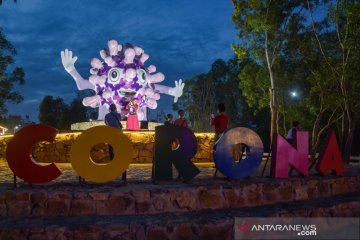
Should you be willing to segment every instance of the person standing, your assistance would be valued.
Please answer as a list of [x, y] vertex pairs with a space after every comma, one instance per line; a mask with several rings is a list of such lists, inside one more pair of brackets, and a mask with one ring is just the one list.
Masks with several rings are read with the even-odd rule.
[[[123, 128], [121, 122], [120, 123], [121, 117], [121, 116], [117, 111], [116, 105], [113, 103], [112, 103], [109, 108], [109, 113], [105, 115], [105, 123], [108, 127], [109, 126], [116, 128], [121, 129]], [[109, 152], [109, 156], [110, 160], [112, 160], [114, 156], [113, 149], [111, 145], [108, 145]]]
[[140, 129], [139, 125], [138, 116], [137, 118], [138, 103], [137, 99], [134, 99], [130, 101], [126, 107], [129, 113], [128, 112], [128, 117], [126, 123], [126, 129], [133, 130], [138, 130]]
[[212, 114], [211, 113], [210, 123], [213, 127], [214, 125], [215, 137], [215, 141], [214, 145], [216, 145], [218, 141], [226, 131], [228, 128], [228, 123], [229, 121], [227, 116], [225, 113], [225, 111], [226, 109], [224, 104], [220, 103], [219, 105], [218, 103], [218, 114], [219, 115], [215, 116]]
[[174, 124], [173, 115], [169, 113], [169, 114], [166, 115], [166, 122], [165, 120], [164, 125], [173, 125]]
[[[117, 128], [121, 130], [123, 127], [120, 121], [121, 120], [121, 116], [117, 111], [116, 105], [113, 103], [109, 106], [109, 110], [110, 112], [105, 115], [105, 124], [112, 127]], [[111, 160], [114, 158], [114, 154], [113, 147], [110, 145], [108, 145], [109, 157], [110, 161]], [[122, 176], [122, 180], [126, 183], [126, 171], [125, 171]]]
[[292, 124], [292, 128], [288, 131], [286, 138], [286, 139], [289, 143], [293, 145], [295, 141], [294, 140], [297, 131], [300, 131], [300, 127], [301, 127], [299, 122], [298, 121], [294, 121]]
[[177, 126], [181, 126], [187, 128], [188, 128], [188, 122], [186, 118], [185, 117], [185, 112], [184, 110], [180, 110], [178, 111], [179, 117], [179, 118], [175, 120], [174, 125]]
[[[228, 118], [225, 112], [226, 109], [224, 104], [220, 103], [219, 105], [218, 103], [218, 115], [216, 116], [213, 115], [215, 114], [211, 114], [210, 119], [210, 125], [213, 126], [214, 126], [215, 136], [213, 149], [215, 155], [216, 147], [217, 145], [222, 136], [223, 136], [228, 128]], [[215, 177], [217, 176], [217, 170], [216, 163], [215, 161], [215, 166], [216, 170], [214, 174], [214, 178]]]
[[121, 116], [117, 111], [116, 105], [113, 103], [112, 103], [109, 108], [109, 113], [105, 115], [105, 124], [108, 126], [114, 127], [120, 129], [122, 129], [123, 128], [121, 122], [120, 123], [121, 117]]

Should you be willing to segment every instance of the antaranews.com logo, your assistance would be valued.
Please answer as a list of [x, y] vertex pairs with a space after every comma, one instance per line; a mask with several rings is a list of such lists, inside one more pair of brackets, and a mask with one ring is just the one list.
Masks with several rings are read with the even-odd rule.
[[234, 237], [236, 240], [274, 239], [331, 239], [358, 239], [359, 233], [359, 218], [235, 218], [234, 231]]
[[317, 232], [316, 231], [316, 225], [271, 225], [268, 224], [264, 225], [253, 225], [251, 229], [251, 232], [258, 231], [277, 232], [285, 232], [285, 231], [298, 233], [297, 234], [297, 235], [302, 236], [316, 236]]

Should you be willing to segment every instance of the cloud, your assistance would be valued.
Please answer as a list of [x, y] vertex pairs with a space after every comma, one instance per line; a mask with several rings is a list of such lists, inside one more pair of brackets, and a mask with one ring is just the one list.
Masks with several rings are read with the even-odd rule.
[[24, 67], [26, 75], [26, 87], [18, 88], [27, 101], [28, 108], [35, 112], [39, 109], [36, 100], [48, 94], [71, 97], [68, 93], [76, 92], [76, 87], [72, 79], [63, 69], [60, 58], [60, 51], [66, 48], [71, 49], [78, 58], [75, 66], [85, 79], [89, 76], [90, 60], [94, 57], [99, 57], [99, 50], [106, 47], [108, 39], [116, 39], [121, 43], [130, 42], [143, 48], [151, 56], [147, 64], [153, 64], [166, 75], [165, 85], [172, 85], [174, 80], [181, 78], [188, 79], [197, 74], [207, 72], [215, 59], [219, 58], [228, 59], [234, 55], [229, 45], [236, 40], [234, 27], [230, 20], [233, 9], [230, 1], [208, 0], [184, 1], [142, 0], [132, 1], [128, 0], [118, 1], [114, 0], [102, 1], [82, 1], [78, 0], [68, 1], [46, 0], [48, 1], [18, 1], [17, 5], [8, 0], [0, 8], [0, 25], [7, 36], [17, 50], [16, 65]]

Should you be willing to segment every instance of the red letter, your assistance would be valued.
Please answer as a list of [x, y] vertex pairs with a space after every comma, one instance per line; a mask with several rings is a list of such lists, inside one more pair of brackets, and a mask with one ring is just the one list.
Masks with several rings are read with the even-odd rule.
[[10, 168], [15, 175], [27, 182], [32, 183], [45, 183], [51, 181], [61, 175], [61, 172], [55, 164], [51, 163], [50, 165], [44, 166], [39, 165], [33, 158], [31, 153], [32, 151], [32, 147], [37, 143], [43, 141], [52, 142], [55, 138], [57, 131], [56, 129], [45, 125], [29, 125], [19, 130], [9, 142], [7, 146], [6, 155], [7, 160]]
[[287, 142], [281, 135], [276, 134], [273, 138], [272, 152], [271, 173], [271, 177], [276, 178], [287, 178], [289, 170], [289, 164], [301, 173], [306, 176], [308, 176], [308, 132], [300, 132], [300, 131], [296, 133], [294, 147]]
[[326, 144], [321, 154], [316, 168], [322, 175], [326, 176], [330, 170], [334, 171], [336, 175], [342, 175], [344, 171], [344, 166], [343, 162], [338, 145], [335, 133], [333, 130], [329, 136], [328, 136]]

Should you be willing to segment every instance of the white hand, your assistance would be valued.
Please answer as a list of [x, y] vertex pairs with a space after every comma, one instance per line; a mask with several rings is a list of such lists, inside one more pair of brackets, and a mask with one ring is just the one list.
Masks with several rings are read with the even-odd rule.
[[186, 84], [182, 82], [182, 79], [178, 80], [180, 81], [175, 81], [175, 86], [174, 88], [170, 88], [169, 90], [169, 94], [173, 96], [174, 96], [174, 103], [176, 103], [179, 97], [181, 97], [183, 93], [183, 89], [185, 85]]
[[73, 55], [72, 51], [70, 51], [67, 49], [64, 50], [66, 51], [61, 51], [61, 57], [62, 63], [66, 71], [69, 72], [75, 69], [74, 64], [77, 60], [78, 59], [75, 55], [73, 58], [72, 54]]

